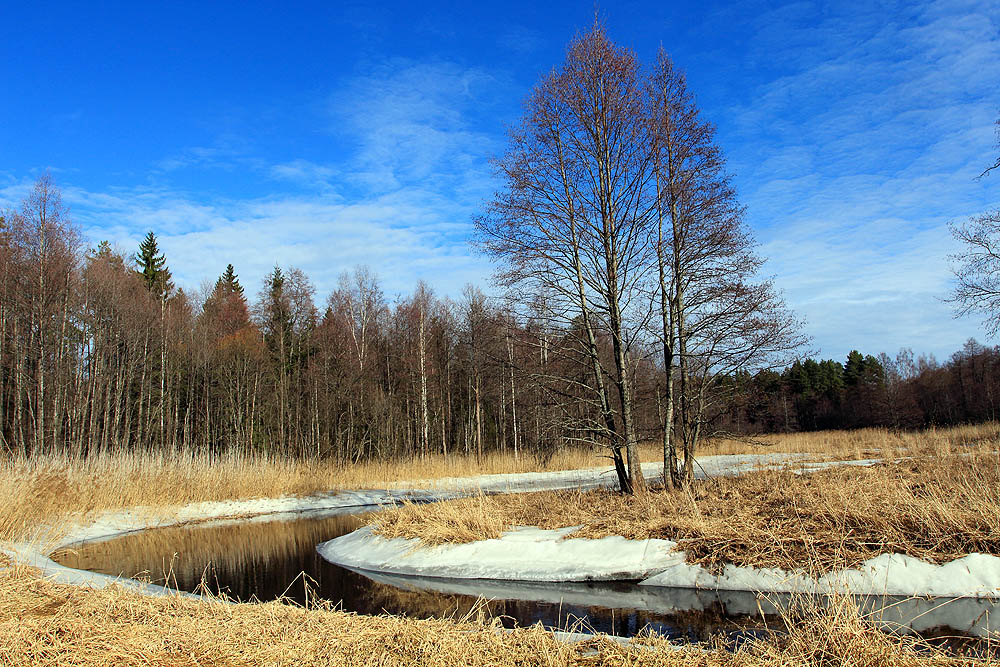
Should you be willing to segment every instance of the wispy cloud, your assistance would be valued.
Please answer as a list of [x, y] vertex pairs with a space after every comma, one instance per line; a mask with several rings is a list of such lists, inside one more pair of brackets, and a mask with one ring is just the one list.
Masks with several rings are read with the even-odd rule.
[[515, 25], [500, 34], [498, 40], [499, 45], [505, 49], [522, 55], [531, 53], [539, 49], [546, 43], [541, 31], [521, 25]]
[[955, 250], [946, 223], [1000, 205], [1000, 181], [974, 180], [994, 152], [991, 125], [996, 118], [1000, 80], [1000, 12], [981, 4], [975, 6], [936, 2], [910, 8], [911, 15], [889, 17], [880, 11], [831, 17], [807, 29], [797, 25], [794, 8], [762, 16], [756, 46], [793, 70], [759, 87], [751, 98], [734, 105], [724, 126], [726, 136], [744, 138], [731, 153], [733, 166], [770, 269], [794, 306], [806, 319], [825, 355], [840, 356], [853, 346], [874, 354], [892, 344], [939, 352], [955, 350], [965, 338], [978, 332], [975, 322], [954, 320], [944, 298], [949, 291], [948, 253]]
[[182, 149], [167, 157], [157, 161], [154, 166], [161, 171], [169, 172], [193, 167], [202, 168], [217, 168], [230, 169], [249, 166], [259, 166], [259, 159], [252, 158], [251, 151], [251, 142], [245, 138], [234, 134], [228, 134], [220, 137], [211, 146], [193, 146]]
[[417, 187], [463, 198], [485, 191], [488, 174], [484, 157], [499, 149], [495, 134], [475, 129], [474, 117], [481, 107], [489, 105], [490, 88], [498, 83], [494, 76], [482, 70], [460, 67], [450, 63], [422, 63], [395, 60], [373, 67], [366, 75], [354, 78], [332, 96], [330, 104], [334, 132], [355, 142], [357, 150], [350, 164], [356, 169], [348, 178], [370, 192], [385, 192], [408, 187]]
[[[188, 148], [156, 163], [164, 175], [157, 186], [114, 187], [100, 193], [66, 184], [63, 195], [91, 243], [107, 239], [120, 248], [133, 250], [147, 230], [155, 230], [178, 284], [189, 290], [218, 275], [229, 262], [233, 263], [247, 286], [255, 286], [275, 264], [300, 266], [316, 283], [321, 301], [334, 286], [339, 273], [358, 264], [368, 264], [381, 276], [388, 294], [409, 292], [423, 278], [442, 293], [457, 296], [466, 282], [485, 283], [491, 268], [467, 246], [473, 213], [492, 186], [483, 155], [495, 148], [495, 137], [476, 129], [475, 112], [483, 105], [479, 97], [494, 80], [484, 72], [447, 63], [396, 61], [376, 66], [342, 84], [329, 99], [327, 128], [316, 128], [351, 147], [329, 163], [300, 158], [269, 164], [252, 153], [251, 144], [230, 138], [213, 146]], [[272, 195], [240, 199], [220, 197], [169, 186], [170, 173], [206, 169], [242, 170], [271, 181]], [[0, 199], [19, 200], [29, 185], [25, 182], [0, 183]]]
[[321, 300], [332, 289], [340, 272], [359, 264], [368, 264], [382, 277], [387, 293], [407, 293], [421, 277], [445, 293], [458, 295], [464, 282], [482, 282], [488, 275], [488, 267], [454, 239], [462, 234], [462, 223], [451, 223], [419, 201], [396, 196], [378, 197], [363, 203], [339, 204], [314, 198], [286, 197], [245, 201], [222, 201], [209, 204], [193, 202], [170, 193], [138, 192], [97, 195], [69, 188], [65, 194], [90, 239], [109, 239], [120, 248], [135, 248], [147, 229], [155, 230], [179, 285], [194, 290], [203, 280], [217, 276], [228, 262], [234, 264], [247, 286], [256, 286], [275, 264], [301, 266], [317, 285]]

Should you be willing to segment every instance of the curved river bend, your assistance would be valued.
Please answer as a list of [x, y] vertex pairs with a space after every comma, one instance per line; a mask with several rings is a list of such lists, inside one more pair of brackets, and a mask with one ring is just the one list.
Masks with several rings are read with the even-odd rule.
[[[149, 530], [61, 549], [51, 557], [64, 566], [112, 575], [144, 579], [184, 591], [196, 592], [203, 586], [239, 600], [288, 598], [300, 603], [322, 597], [344, 610], [367, 614], [391, 613], [421, 618], [453, 616], [459, 618], [471, 613], [501, 618], [505, 626], [541, 623], [547, 627], [632, 636], [646, 629], [677, 640], [700, 641], [722, 634], [737, 640], [781, 628], [780, 609], [788, 599], [782, 596], [641, 587], [628, 583], [531, 584], [469, 580], [416, 579], [350, 571], [325, 561], [316, 551], [316, 545], [362, 526], [367, 516], [352, 508], [335, 512], [306, 513], [290, 519], [273, 517], [247, 521], [216, 521]], [[963, 599], [941, 602], [879, 598], [860, 601], [866, 611], [874, 613], [887, 629], [912, 627], [927, 637], [980, 634], [997, 602]], [[949, 640], [950, 645], [980, 644], [972, 639]]]

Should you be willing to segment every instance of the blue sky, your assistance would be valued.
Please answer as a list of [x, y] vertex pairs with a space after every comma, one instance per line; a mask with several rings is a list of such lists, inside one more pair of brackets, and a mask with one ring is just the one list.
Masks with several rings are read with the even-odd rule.
[[[378, 272], [388, 293], [408, 292], [421, 277], [440, 293], [458, 296], [464, 282], [489, 283], [490, 265], [467, 246], [472, 217], [495, 187], [487, 159], [504, 150], [503, 126], [518, 119], [522, 100], [541, 74], [561, 62], [567, 41], [593, 22], [593, 2], [286, 3], [17, 3], [0, 0], [0, 206], [17, 203], [40, 172], [50, 169], [90, 244], [105, 239], [130, 252], [149, 228], [156, 231], [179, 285], [196, 290], [232, 261], [251, 294], [274, 263], [302, 267], [317, 285], [317, 302], [323, 304], [339, 273], [363, 262]], [[714, 122], [770, 275], [799, 315], [822, 356], [843, 358], [852, 347], [873, 354], [906, 346], [945, 358], [971, 336], [987, 341], [975, 319], [955, 320], [941, 299], [949, 290], [948, 253], [956, 251], [946, 224], [1000, 206], [1000, 174], [975, 178], [998, 155], [994, 122], [1000, 114], [1000, 0], [948, 2], [812, 3], [621, 2], [599, 6], [610, 36], [649, 62], [661, 43], [685, 70], [704, 114]]]

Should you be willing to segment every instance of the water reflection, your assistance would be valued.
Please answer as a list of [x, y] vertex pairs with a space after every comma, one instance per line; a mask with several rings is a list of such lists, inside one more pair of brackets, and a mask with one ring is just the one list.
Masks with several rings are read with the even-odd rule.
[[60, 550], [52, 558], [65, 566], [125, 577], [146, 577], [154, 583], [175, 585], [182, 590], [193, 590], [205, 578], [210, 584], [221, 583], [223, 591], [236, 598], [247, 599], [254, 595], [263, 600], [277, 598], [287, 585], [285, 572], [293, 572], [291, 579], [307, 568], [317, 540], [323, 540], [324, 536], [345, 534], [364, 524], [364, 515], [340, 512], [291, 520], [217, 521], [147, 530], [104, 541], [89, 543]]
[[[714, 591], [625, 584], [513, 582], [418, 577], [359, 571], [377, 582], [399, 590], [418, 590], [450, 594], [482, 595], [491, 598], [530, 600], [573, 605], [585, 605], [597, 600], [610, 607], [642, 610], [661, 615], [706, 613], [712, 616], [728, 618], [779, 617], [796, 607], [831, 604], [828, 596], [805, 597], [779, 593], [760, 594], [744, 591]], [[998, 600], [967, 598], [920, 598], [892, 596], [855, 596], [851, 600], [869, 618], [885, 631], [937, 634], [937, 630], [947, 628], [962, 634], [977, 637], [997, 636], [997, 628], [991, 624], [991, 614], [1000, 609]]]
[[[739, 636], [765, 629], [773, 619], [762, 619], [756, 611], [741, 617], [729, 617], [712, 608], [671, 609], [664, 613], [619, 604], [633, 584], [595, 584], [562, 599], [553, 591], [539, 597], [511, 595], [508, 599], [489, 582], [473, 582], [463, 590], [435, 590], [377, 580], [326, 562], [315, 550], [316, 545], [362, 526], [366, 516], [341, 512], [324, 516], [281, 520], [214, 522], [150, 530], [61, 550], [52, 557], [63, 565], [116, 576], [139, 577], [187, 591], [196, 591], [203, 581], [212, 592], [221, 591], [238, 600], [289, 598], [303, 604], [307, 595], [302, 575], [310, 587], [309, 597], [322, 597], [349, 611], [371, 614], [388, 613], [424, 618], [482, 614], [501, 619], [506, 626], [541, 624], [564, 629], [573, 627], [630, 636], [647, 628], [671, 637], [702, 641], [719, 634]], [[484, 602], [475, 588], [482, 584], [482, 596], [494, 599]]]
[[[350, 532], [365, 523], [366, 515], [340, 510], [302, 516], [214, 522], [150, 530], [62, 550], [52, 557], [66, 566], [117, 576], [138, 577], [187, 591], [196, 591], [203, 581], [212, 592], [222, 592], [238, 600], [289, 598], [303, 604], [307, 596], [324, 598], [349, 611], [372, 614], [385, 612], [423, 618], [481, 614], [502, 618], [505, 625], [541, 623], [551, 627], [593, 630], [630, 637], [646, 628], [672, 638], [701, 641], [720, 635], [738, 639], [783, 627], [779, 616], [789, 603], [789, 596], [648, 587], [619, 583], [586, 583], [554, 584], [420, 578], [351, 571], [324, 561], [315, 550], [319, 543]], [[865, 598], [858, 601], [886, 630], [912, 630], [927, 635], [959, 633], [982, 637], [991, 633], [990, 616], [997, 602], [973, 599], [941, 600]]]

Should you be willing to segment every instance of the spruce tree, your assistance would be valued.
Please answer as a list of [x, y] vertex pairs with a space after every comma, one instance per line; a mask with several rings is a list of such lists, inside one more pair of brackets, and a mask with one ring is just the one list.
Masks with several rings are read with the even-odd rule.
[[207, 321], [211, 323], [211, 330], [221, 337], [231, 336], [250, 325], [248, 305], [244, 296], [244, 291], [230, 263], [223, 274], [217, 279], [212, 293], [203, 305], [203, 311]]
[[244, 294], [244, 290], [238, 280], [238, 275], [235, 274], [233, 265], [230, 262], [227, 266], [225, 271], [216, 282], [215, 289], [216, 292], [223, 291], [228, 294], [237, 294], [242, 297]]
[[170, 271], [166, 266], [165, 256], [160, 253], [154, 232], [149, 231], [135, 256], [135, 261], [139, 267], [137, 271], [149, 291], [159, 298], [169, 295], [173, 288]]

